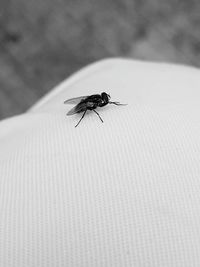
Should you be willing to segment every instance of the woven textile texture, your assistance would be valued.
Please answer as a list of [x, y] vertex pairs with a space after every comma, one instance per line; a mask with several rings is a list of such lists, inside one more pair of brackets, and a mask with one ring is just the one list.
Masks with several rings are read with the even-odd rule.
[[[196, 68], [118, 59], [108, 59], [89, 66], [62, 83], [25, 114], [4, 120], [0, 124], [0, 266], [9, 267], [125, 267], [179, 267], [200, 266], [200, 163], [200, 107], [199, 103], [200, 93], [200, 72]], [[125, 106], [107, 106], [98, 110], [103, 119], [103, 124], [93, 112], [88, 112], [78, 128], [74, 127], [81, 115], [66, 116], [67, 111], [73, 106], [63, 105], [64, 100], [73, 97], [103, 92], [110, 93], [112, 100], [129, 104]]]

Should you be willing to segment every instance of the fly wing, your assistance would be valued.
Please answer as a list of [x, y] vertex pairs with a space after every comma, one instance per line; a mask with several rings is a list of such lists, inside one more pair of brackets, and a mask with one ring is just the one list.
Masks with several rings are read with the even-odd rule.
[[72, 98], [64, 101], [64, 104], [76, 104], [80, 103], [80, 102], [88, 97], [89, 96], [79, 96], [81, 97]]
[[67, 115], [71, 115], [85, 111], [87, 108], [87, 107], [86, 103], [82, 102], [80, 103], [70, 110], [69, 111], [67, 114]]

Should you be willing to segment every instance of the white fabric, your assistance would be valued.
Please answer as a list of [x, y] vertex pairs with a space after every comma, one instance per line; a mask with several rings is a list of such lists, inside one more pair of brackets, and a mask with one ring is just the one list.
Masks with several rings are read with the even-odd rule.
[[[149, 63], [120, 59], [109, 59], [94, 64], [84, 69], [62, 83], [25, 114], [4, 120], [0, 124], [0, 266], [5, 267], [118, 267], [156, 267], [200, 266], [200, 71], [194, 68], [164, 64]], [[74, 106], [62, 104], [65, 99], [102, 92], [110, 93], [112, 100], [129, 104], [125, 106], [107, 106], [98, 110], [105, 123], [101, 122], [96, 114], [89, 112], [78, 127], [74, 128], [81, 115], [66, 116], [67, 111]]]

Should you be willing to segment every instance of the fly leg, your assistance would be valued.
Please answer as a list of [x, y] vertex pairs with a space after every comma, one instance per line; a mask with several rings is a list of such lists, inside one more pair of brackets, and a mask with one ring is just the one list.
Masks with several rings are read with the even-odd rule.
[[126, 105], [128, 104], [123, 104], [119, 102], [109, 102], [109, 104], [120, 105]]
[[98, 116], [100, 119], [103, 124], [103, 119], [102, 119], [97, 111], [93, 110]]
[[75, 127], [77, 127], [81, 121], [84, 117], [87, 111], [87, 109], [86, 109], [83, 114], [81, 118], [78, 122]]

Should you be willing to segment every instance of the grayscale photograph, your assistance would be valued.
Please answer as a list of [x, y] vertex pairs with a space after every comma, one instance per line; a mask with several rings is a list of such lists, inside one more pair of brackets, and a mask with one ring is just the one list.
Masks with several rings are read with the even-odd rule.
[[200, 262], [200, 0], [194, 0], [34, 0], [0, 0], [0, 267], [200, 267]]

